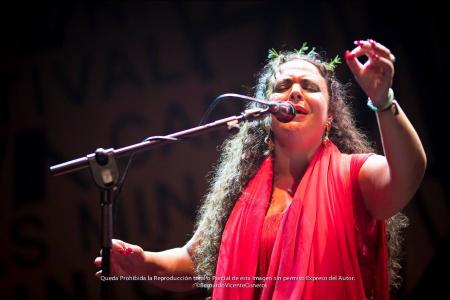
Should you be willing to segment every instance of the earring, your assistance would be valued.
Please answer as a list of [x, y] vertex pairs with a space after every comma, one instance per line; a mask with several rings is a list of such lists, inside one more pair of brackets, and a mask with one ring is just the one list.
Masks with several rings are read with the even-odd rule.
[[322, 139], [323, 146], [324, 145], [326, 145], [329, 140], [329, 134], [331, 129], [331, 125], [332, 119], [329, 118], [326, 124]]
[[271, 134], [269, 135], [265, 138], [265, 141], [268, 146], [268, 149], [271, 154], [274, 150], [274, 144], [271, 136], [273, 135]]
[[266, 132], [266, 137], [265, 135], [264, 141], [267, 145], [269, 151], [271, 154], [274, 150], [273, 135], [273, 133], [270, 126], [270, 119], [268, 118], [263, 121], [263, 128], [264, 128]]

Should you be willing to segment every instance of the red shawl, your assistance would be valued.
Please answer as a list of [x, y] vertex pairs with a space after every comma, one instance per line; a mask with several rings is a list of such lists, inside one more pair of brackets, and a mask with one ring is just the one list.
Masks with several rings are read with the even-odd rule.
[[357, 179], [359, 170], [369, 155], [352, 155], [350, 167], [345, 168], [342, 162], [342, 155], [334, 144], [328, 142], [326, 146], [321, 146], [313, 157], [296, 191], [291, 204], [281, 220], [274, 244], [266, 278], [255, 278], [257, 273], [260, 241], [262, 227], [271, 198], [273, 177], [272, 161], [270, 157], [264, 160], [258, 171], [249, 183], [234, 206], [223, 232], [216, 270], [213, 292], [213, 299], [253, 299], [255, 295], [255, 288], [261, 288], [261, 299], [364, 299], [374, 297], [374, 299], [389, 299], [387, 272], [387, 253], [385, 233], [385, 222], [373, 219], [366, 211], [358, 188]]

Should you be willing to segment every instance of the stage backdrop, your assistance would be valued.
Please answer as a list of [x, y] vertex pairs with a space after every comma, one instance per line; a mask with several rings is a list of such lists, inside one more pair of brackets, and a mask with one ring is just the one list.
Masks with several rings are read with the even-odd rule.
[[[438, 76], [444, 70], [441, 41], [440, 11], [419, 7], [409, 7], [412, 15], [404, 16], [401, 9], [384, 10], [369, 3], [344, 2], [338, 5], [320, 1], [314, 5], [262, 2], [253, 2], [171, 4], [162, 2], [98, 4], [38, 4], [5, 7], [3, 11], [0, 103], [1, 229], [0, 283], [2, 299], [95, 299], [99, 297], [99, 280], [93, 276], [96, 271], [93, 261], [98, 254], [100, 245], [100, 215], [99, 192], [87, 170], [60, 177], [50, 177], [48, 166], [94, 152], [97, 147], [117, 148], [140, 141], [149, 136], [167, 134], [196, 125], [212, 99], [223, 93], [232, 92], [250, 95], [255, 82], [255, 75], [262, 67], [269, 48], [291, 49], [306, 41], [333, 57], [353, 47], [354, 39], [373, 38], [389, 46], [397, 57], [394, 89], [399, 101], [419, 132], [425, 144], [429, 159], [428, 173], [416, 197], [405, 210], [411, 221], [406, 237], [402, 289], [392, 294], [399, 299], [413, 299], [443, 291], [441, 272], [448, 263], [448, 179], [443, 176], [444, 151], [440, 146], [446, 130], [444, 112], [434, 105], [444, 94], [445, 81]], [[219, 154], [218, 148], [228, 134], [222, 131], [136, 155], [130, 169], [115, 214], [114, 237], [157, 251], [183, 245], [191, 236], [196, 212], [207, 189], [209, 172], [213, 169]], [[118, 282], [113, 287], [114, 299], [200, 299], [205, 297], [205, 292], [171, 293], [153, 287], [146, 282]], [[359, 123], [376, 142], [378, 138], [375, 116], [365, 106], [365, 99], [344, 64], [337, 71], [341, 80], [354, 84], [350, 88]], [[236, 101], [218, 105], [210, 120], [241, 113], [243, 104]], [[123, 171], [126, 159], [119, 159], [119, 167]]]

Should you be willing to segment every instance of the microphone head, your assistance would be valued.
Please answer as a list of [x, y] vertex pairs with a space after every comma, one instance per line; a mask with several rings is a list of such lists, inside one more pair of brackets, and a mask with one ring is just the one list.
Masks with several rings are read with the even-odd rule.
[[283, 123], [287, 123], [291, 121], [295, 118], [296, 114], [296, 110], [292, 104], [288, 102], [273, 102], [269, 105], [270, 107], [270, 111], [277, 119], [279, 121]]

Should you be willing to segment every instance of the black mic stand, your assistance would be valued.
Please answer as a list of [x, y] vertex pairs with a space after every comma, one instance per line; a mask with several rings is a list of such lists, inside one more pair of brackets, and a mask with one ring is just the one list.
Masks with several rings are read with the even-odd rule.
[[[112, 207], [113, 193], [117, 190], [119, 178], [119, 171], [116, 164], [115, 158], [151, 149], [177, 141], [207, 133], [225, 127], [230, 131], [235, 131], [239, 130], [238, 124], [244, 121], [250, 121], [258, 119], [269, 113], [269, 108], [255, 108], [246, 110], [239, 115], [226, 118], [210, 123], [185, 130], [164, 136], [160, 136], [149, 138], [142, 142], [121, 148], [116, 150], [112, 148], [105, 150], [101, 148], [92, 153], [80, 158], [69, 161], [56, 165], [50, 167], [50, 173], [55, 176], [71, 173], [89, 167], [94, 180], [96, 184], [101, 190], [100, 200], [101, 210], [101, 222], [102, 276], [108, 277], [111, 275], [110, 268], [110, 259], [112, 245], [113, 227]], [[107, 277], [101, 283], [101, 299], [106, 300], [111, 298], [111, 284]]]

